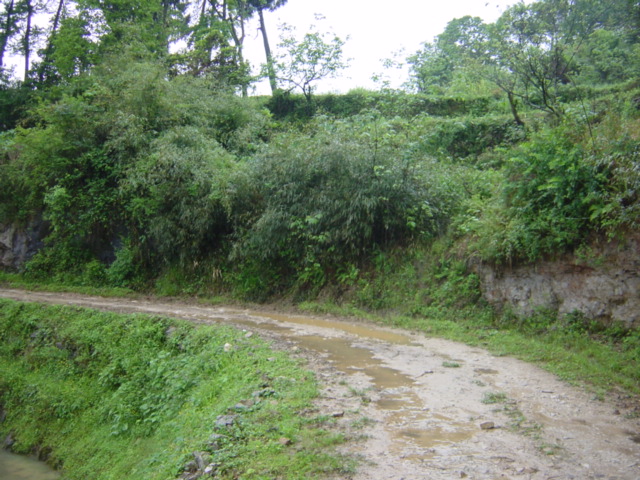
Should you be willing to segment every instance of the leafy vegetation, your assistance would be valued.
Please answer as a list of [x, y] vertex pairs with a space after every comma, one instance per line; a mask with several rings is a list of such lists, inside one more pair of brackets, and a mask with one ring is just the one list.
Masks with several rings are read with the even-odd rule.
[[[7, 79], [4, 91], [20, 125], [8, 123], [0, 139], [1, 222], [26, 224], [40, 217], [47, 224], [45, 244], [24, 270], [33, 278], [54, 278], [58, 282], [138, 288], [173, 286], [172, 293], [234, 292], [257, 300], [288, 291], [314, 293], [329, 285], [352, 283], [385, 251], [425, 244], [447, 236], [459, 240], [465, 255], [497, 263], [534, 262], [545, 256], [578, 248], [593, 235], [615, 237], [637, 228], [638, 116], [633, 5], [604, 11], [590, 2], [545, 1], [511, 7], [495, 25], [470, 17], [453, 20], [434, 42], [408, 59], [417, 94], [409, 91], [353, 92], [311, 98], [313, 81], [340, 70], [343, 41], [314, 30], [299, 41], [289, 34], [266, 70], [271, 80], [300, 86], [305, 97], [275, 89], [270, 99], [241, 99], [249, 81], [242, 58], [242, 24], [249, 17], [283, 3], [228, 3], [226, 11], [203, 9], [196, 24], [186, 22], [181, 5], [167, 5], [165, 29], [140, 32], [118, 14], [105, 9], [101, 18], [112, 30], [83, 44], [66, 29], [107, 7], [80, 3], [76, 13], [64, 10], [50, 34], [52, 54], [29, 72], [30, 83]], [[182, 35], [189, 39], [186, 53], [168, 55], [166, 45]], [[27, 35], [18, 17], [5, 6], [5, 20], [16, 25], [7, 35]], [[158, 13], [150, 3], [134, 15], [143, 24]], [[73, 45], [76, 69], [66, 69], [62, 54]], [[133, 40], [113, 54], [121, 37]], [[612, 49], [609, 65], [598, 51]], [[460, 88], [472, 80], [479, 86], [475, 91]], [[623, 32], [615, 43], [608, 32]]]
[[[21, 267], [19, 281], [127, 294], [138, 292], [263, 301], [285, 297], [307, 308], [385, 315], [388, 322], [478, 344], [544, 364], [566, 378], [637, 391], [638, 336], [617, 325], [603, 327], [573, 314], [560, 319], [551, 311], [524, 318], [493, 310], [482, 302], [478, 278], [469, 267], [475, 261], [504, 265], [532, 263], [568, 253], [590, 251], [590, 242], [636, 238], [640, 213], [640, 10], [636, 1], [600, 2], [593, 0], [544, 0], [513, 5], [492, 25], [472, 16], [454, 19], [437, 38], [405, 59], [411, 70], [405, 89], [324, 94], [314, 92], [315, 80], [341, 70], [343, 40], [314, 30], [297, 39], [288, 31], [278, 49], [271, 53], [262, 11], [278, 9], [286, 1], [160, 2], [94, 1], [40, 2], [6, 0], [0, 4], [0, 127], [0, 224], [39, 232], [37, 252]], [[242, 51], [246, 21], [259, 16], [268, 61], [264, 73], [270, 80], [273, 96], [247, 97], [252, 80]], [[22, 56], [27, 70], [20, 79], [3, 63], [11, 48]], [[42, 13], [52, 19], [48, 29], [30, 29], [30, 20]], [[0, 279], [17, 280], [5, 272]]]
[[[214, 465], [218, 478], [298, 478], [302, 475], [337, 473], [349, 468], [348, 462], [331, 450], [342, 438], [322, 428], [322, 422], [300, 415], [317, 393], [314, 378], [283, 353], [271, 351], [264, 343], [227, 327], [194, 327], [183, 322], [143, 316], [124, 316], [74, 308], [48, 307], [0, 300], [0, 330], [3, 340], [0, 346], [0, 404], [6, 417], [0, 425], [4, 437], [12, 431], [17, 452], [39, 451], [64, 472], [65, 478], [128, 479], [158, 479], [177, 478], [194, 458], [194, 451]], [[284, 437], [291, 441], [290, 447], [279, 441]], [[229, 426], [219, 416], [229, 416]]]

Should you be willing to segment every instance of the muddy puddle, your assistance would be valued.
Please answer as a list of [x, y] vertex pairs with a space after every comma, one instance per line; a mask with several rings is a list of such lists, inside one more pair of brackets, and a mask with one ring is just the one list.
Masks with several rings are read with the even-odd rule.
[[35, 459], [11, 453], [4, 450], [0, 450], [0, 479], [5, 480], [56, 480], [60, 478], [60, 474], [52, 469], [47, 465]]
[[398, 345], [408, 345], [413, 343], [409, 336], [376, 328], [369, 325], [359, 324], [309, 317], [291, 316], [257, 312], [256, 314], [260, 317], [269, 319], [287, 324], [303, 325], [337, 330], [363, 338], [373, 339]]
[[[422, 450], [420, 457], [425, 458], [433, 455], [433, 447], [457, 443], [468, 439], [473, 435], [474, 426], [448, 421], [446, 429], [439, 426], [445, 417], [431, 412], [420, 398], [412, 391], [416, 381], [411, 377], [385, 365], [381, 360], [377, 359], [371, 350], [354, 345], [353, 341], [346, 339], [329, 339], [318, 336], [301, 336], [297, 340], [301, 346], [313, 350], [326, 357], [336, 369], [347, 374], [362, 372], [370, 378], [378, 398], [375, 402], [379, 409], [386, 412], [385, 424], [389, 429], [394, 439], [390, 449], [397, 453], [406, 451], [409, 444]], [[374, 339], [380, 334], [387, 333], [363, 330], [362, 334]]]
[[[371, 380], [371, 390], [377, 392], [375, 403], [378, 408], [386, 413], [385, 424], [394, 440], [390, 446], [391, 452], [399, 454], [408, 450], [420, 451], [420, 455], [404, 455], [409, 459], [423, 459], [432, 457], [435, 453], [434, 447], [440, 447], [440, 453], [448, 445], [452, 445], [470, 439], [476, 430], [474, 424], [457, 422], [449, 418], [430, 411], [422, 400], [412, 391], [416, 381], [410, 376], [388, 366], [376, 356], [372, 349], [357, 344], [363, 339], [407, 346], [417, 346], [409, 336], [388, 331], [371, 326], [321, 319], [259, 313], [258, 319], [252, 313], [250, 318], [239, 319], [238, 317], [226, 319], [244, 326], [265, 329], [271, 331], [276, 330], [282, 335], [294, 340], [301, 348], [313, 351], [315, 355], [323, 357], [337, 370], [347, 375], [362, 373]], [[329, 337], [322, 335], [304, 335], [297, 333], [292, 324], [344, 332], [348, 334], [349, 338]], [[266, 318], [278, 322], [278, 325], [262, 321]], [[356, 392], [366, 397], [368, 392]]]

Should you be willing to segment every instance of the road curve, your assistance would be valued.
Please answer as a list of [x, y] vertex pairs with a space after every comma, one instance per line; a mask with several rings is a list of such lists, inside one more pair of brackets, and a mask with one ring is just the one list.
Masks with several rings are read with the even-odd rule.
[[33, 292], [0, 288], [0, 297], [22, 301], [75, 306], [120, 312], [148, 314], [180, 318], [199, 323], [225, 323], [256, 332], [307, 361], [320, 380], [322, 392], [316, 406], [318, 411], [334, 417], [338, 427], [352, 440], [344, 447], [345, 453], [356, 455], [361, 459], [359, 470], [349, 478], [356, 480], [409, 480], [466, 478], [484, 480], [519, 478], [532, 480], [575, 479], [638, 480], [640, 476], [640, 420], [627, 417], [613, 404], [596, 400], [593, 394], [568, 385], [536, 367], [508, 357], [497, 357], [481, 349], [413, 333], [344, 320], [287, 315], [229, 307], [200, 305], [178, 302], [97, 297], [65, 293]]

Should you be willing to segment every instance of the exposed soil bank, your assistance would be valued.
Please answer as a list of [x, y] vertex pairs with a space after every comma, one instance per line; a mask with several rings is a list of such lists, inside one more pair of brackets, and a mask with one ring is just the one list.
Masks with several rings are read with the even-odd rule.
[[234, 324], [273, 339], [277, 345], [305, 358], [324, 386], [316, 409], [335, 418], [338, 428], [363, 434], [362, 440], [348, 445], [346, 450], [360, 456], [364, 462], [353, 479], [436, 479], [469, 478], [485, 480], [501, 478], [637, 480], [640, 469], [640, 420], [625, 417], [625, 410], [613, 403], [598, 401], [593, 395], [568, 385], [536, 367], [514, 359], [494, 356], [478, 348], [406, 332], [333, 319], [292, 316], [220, 307], [207, 307], [178, 303], [101, 298], [69, 294], [0, 290], [0, 296], [18, 300], [73, 305], [126, 312], [148, 313], [183, 318], [202, 323], [221, 322]]
[[627, 328], [640, 328], [640, 236], [629, 236], [625, 241], [613, 241], [595, 245], [580, 254], [568, 255], [555, 261], [542, 261], [532, 265], [512, 267], [495, 267], [479, 264], [474, 267], [481, 279], [482, 292], [485, 299], [500, 306], [508, 306], [517, 314], [530, 315], [540, 308], [548, 309], [562, 315], [578, 312], [589, 319], [597, 320], [604, 324], [619, 322]]

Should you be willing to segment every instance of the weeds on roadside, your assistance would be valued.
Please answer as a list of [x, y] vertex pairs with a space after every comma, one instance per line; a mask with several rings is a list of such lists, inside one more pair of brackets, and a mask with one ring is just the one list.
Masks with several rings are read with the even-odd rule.
[[[283, 353], [270, 350], [259, 338], [247, 338], [239, 331], [223, 326], [194, 326], [182, 321], [139, 315], [121, 315], [78, 308], [36, 305], [0, 299], [0, 401], [7, 416], [0, 425], [0, 436], [15, 432], [14, 450], [27, 453], [37, 448], [51, 451], [50, 461], [63, 468], [67, 479], [175, 479], [195, 452], [204, 452], [216, 468], [218, 479], [300, 478], [307, 475], [344, 474], [353, 468], [350, 460], [336, 453], [335, 448], [346, 440], [342, 434], [330, 428], [330, 422], [309, 420], [304, 414], [317, 394], [315, 378]], [[217, 422], [221, 415], [228, 417], [228, 423]]]

